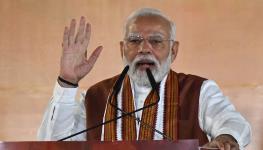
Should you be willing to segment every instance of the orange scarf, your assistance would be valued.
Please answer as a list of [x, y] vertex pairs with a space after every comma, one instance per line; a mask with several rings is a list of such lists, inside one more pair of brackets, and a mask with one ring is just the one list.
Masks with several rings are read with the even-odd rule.
[[[167, 136], [176, 141], [178, 137], [178, 101], [179, 100], [178, 93], [178, 81], [176, 73], [172, 71], [170, 71], [167, 78], [165, 83], [164, 96], [163, 129], [163, 133]], [[163, 107], [161, 106], [155, 105], [148, 108], [144, 109], [142, 113], [142, 117], [140, 127], [139, 135], [138, 140], [153, 140], [155, 131], [148, 127], [143, 125], [144, 124], [150, 125], [151, 127], [155, 128], [156, 124], [156, 120], [158, 107]], [[130, 116], [123, 117], [121, 122], [122, 126], [121, 132], [122, 140], [137, 140], [136, 123], [135, 116], [134, 114]], [[123, 82], [122, 97], [121, 102], [122, 100], [122, 108], [126, 113], [131, 112], [135, 110], [133, 96], [129, 78], [130, 77], [126, 76]], [[113, 141], [117, 140], [117, 121], [106, 124], [104, 127], [104, 141]], [[118, 100], [114, 95], [111, 100], [108, 99], [104, 121], [113, 119], [117, 117], [117, 110], [108, 102], [111, 101], [117, 106]], [[157, 93], [152, 90], [148, 95], [144, 103], [144, 107], [157, 101], [158, 98]], [[112, 93], [112, 89], [110, 93]]]

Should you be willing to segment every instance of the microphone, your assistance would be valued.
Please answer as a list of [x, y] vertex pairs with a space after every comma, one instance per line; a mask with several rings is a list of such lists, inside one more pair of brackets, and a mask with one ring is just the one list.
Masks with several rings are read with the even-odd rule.
[[113, 87], [113, 91], [119, 92], [119, 91], [121, 88], [122, 83], [125, 77], [125, 76], [127, 73], [129, 69], [129, 68], [128, 64], [124, 69], [120, 75], [120, 76], [115, 83], [115, 85]]
[[157, 84], [149, 68], [147, 68], [146, 71], [149, 81], [152, 87], [158, 94], [159, 97], [158, 89], [157, 88]]
[[[159, 93], [157, 88], [157, 84], [149, 68], [147, 68], [146, 71], [149, 81], [153, 90], [157, 93], [157, 97], [158, 97], [157, 101], [143, 107], [138, 109], [131, 112], [126, 112], [122, 109], [117, 106], [110, 101], [110, 105], [111, 105], [115, 108], [120, 111], [125, 115], [128, 115], [132, 117], [137, 121], [139, 122], [144, 126], [151, 129], [156, 132], [158, 133], [167, 139], [167, 140], [172, 141], [172, 138], [171, 138], [162, 132], [156, 129], [152, 126], [148, 124], [143, 122], [138, 118], [132, 115], [133, 114], [139, 111], [146, 109], [155, 105], [157, 105], [160, 100], [160, 98]], [[121, 85], [115, 85], [119, 87], [119, 88], [114, 91], [116, 93], [112, 93], [110, 97], [111, 100], [113, 95], [116, 97], [117, 97], [117, 93], [118, 94], [123, 81], [124, 77], [120, 77], [118, 81], [120, 82], [115, 82]]]

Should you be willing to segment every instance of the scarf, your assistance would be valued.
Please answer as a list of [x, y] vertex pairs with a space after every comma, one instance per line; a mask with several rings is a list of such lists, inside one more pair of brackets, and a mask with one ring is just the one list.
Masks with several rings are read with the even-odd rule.
[[[167, 78], [163, 79], [159, 85], [158, 91], [160, 96], [160, 100], [159, 103], [143, 110], [141, 120], [139, 131], [137, 136], [135, 114], [129, 115], [118, 120], [120, 121], [111, 122], [103, 126], [102, 130], [103, 136], [102, 140], [106, 141], [127, 140], [125, 141], [136, 140], [153, 140], [156, 133], [151, 127], [156, 128], [157, 120], [161, 120], [162, 126], [162, 132], [167, 136], [176, 141], [178, 137], [178, 99], [179, 101], [178, 92], [178, 81], [176, 73], [172, 71], [170, 71]], [[123, 111], [127, 113], [135, 110], [133, 95], [129, 77], [125, 76], [123, 83], [121, 93], [119, 93], [117, 97], [113, 96], [110, 100], [108, 97], [108, 99], [104, 116], [104, 121], [110, 120], [122, 115], [122, 112], [114, 107], [108, 102], [110, 101], [116, 106], [120, 106]], [[150, 104], [157, 102], [158, 98], [157, 93], [152, 89], [144, 101], [144, 107]], [[111, 88], [110, 95], [111, 95], [113, 90]], [[162, 139], [166, 139], [163, 136]], [[164, 111], [157, 111], [162, 110]]]

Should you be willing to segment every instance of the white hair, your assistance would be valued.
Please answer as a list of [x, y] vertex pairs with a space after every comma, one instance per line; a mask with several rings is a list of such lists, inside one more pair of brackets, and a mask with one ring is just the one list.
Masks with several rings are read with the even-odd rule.
[[135, 11], [128, 16], [124, 25], [124, 37], [128, 36], [127, 35], [128, 29], [128, 27], [133, 20], [139, 17], [152, 16], [157, 16], [162, 18], [169, 22], [170, 28], [170, 39], [174, 41], [175, 41], [176, 26], [175, 26], [174, 22], [169, 19], [169, 17], [162, 13], [160, 10], [152, 8], [143, 8], [139, 9]]

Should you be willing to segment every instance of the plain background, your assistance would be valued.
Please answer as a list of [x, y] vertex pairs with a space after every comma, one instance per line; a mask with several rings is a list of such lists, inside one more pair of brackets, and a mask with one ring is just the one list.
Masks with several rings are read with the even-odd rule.
[[99, 45], [103, 45], [104, 49], [95, 66], [88, 76], [83, 79], [80, 84], [81, 90], [85, 90], [91, 85], [101, 80], [117, 74], [122, 70], [123, 66], [120, 55], [119, 42], [123, 38], [122, 31], [125, 18], [134, 10], [143, 7], [154, 7], [160, 9], [174, 21], [177, 27], [176, 38], [180, 43], [178, 56], [172, 67], [175, 71], [199, 75], [216, 81], [225, 93], [229, 97], [236, 107], [251, 124], [253, 132], [252, 142], [247, 149], [263, 149], [262, 140], [263, 131], [262, 127], [263, 119], [261, 115], [263, 111], [263, 62], [262, 58], [263, 38], [263, 0], [257, 0], [143, 0], [134, 0], [130, 1], [116, 0], [12, 0], [0, 0], [0, 141], [13, 141], [36, 140], [37, 130], [41, 122], [42, 116], [52, 94], [53, 87], [59, 71], [59, 60], [61, 52], [61, 44], [64, 27], [68, 24], [73, 17], [79, 20], [81, 16], [85, 16], [92, 25], [92, 35], [88, 53]]

